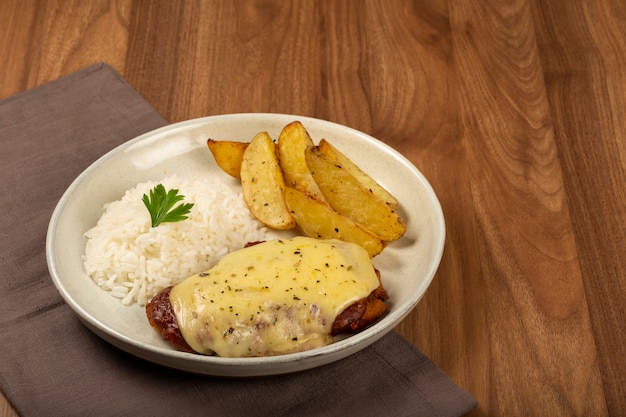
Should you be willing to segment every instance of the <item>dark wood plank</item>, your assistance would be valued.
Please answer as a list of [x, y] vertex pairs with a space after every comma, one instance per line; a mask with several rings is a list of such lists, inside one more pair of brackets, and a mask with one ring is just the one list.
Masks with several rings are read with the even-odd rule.
[[[470, 214], [476, 222], [475, 235], [479, 236], [481, 275], [475, 282], [485, 291], [488, 304], [485, 324], [489, 335], [489, 396], [485, 407], [489, 415], [601, 415], [606, 413], [595, 347], [568, 205], [568, 200], [545, 87], [530, 4], [523, 0], [505, 2], [457, 2], [450, 12], [456, 60], [460, 83], [464, 142], [468, 152], [473, 210]], [[587, 390], [588, 397], [579, 396]]]
[[626, 334], [626, 313], [625, 309], [626, 291], [626, 203], [626, 166], [624, 159], [626, 151], [626, 59], [623, 52], [626, 48], [626, 3], [618, 1], [587, 2], [583, 1], [551, 2], [536, 0], [534, 4], [535, 18], [552, 119], [555, 129], [555, 141], [562, 160], [564, 184], [566, 188], [584, 289], [591, 313], [591, 319], [608, 410], [613, 415], [622, 415], [626, 407]]
[[158, 1], [153, 3], [135, 2], [133, 6], [128, 58], [126, 64], [129, 81], [172, 122], [214, 114], [249, 112], [277, 112], [301, 114], [311, 114], [316, 103], [312, 98], [321, 96], [315, 90], [322, 75], [312, 67], [317, 65], [319, 37], [317, 33], [319, 10], [314, 2], [226, 2], [217, 7], [214, 2], [190, 1], [181, 9], [176, 2]]

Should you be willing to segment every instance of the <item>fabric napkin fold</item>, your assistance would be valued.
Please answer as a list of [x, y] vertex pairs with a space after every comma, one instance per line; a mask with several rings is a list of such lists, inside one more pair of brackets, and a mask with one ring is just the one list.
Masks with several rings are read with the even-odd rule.
[[77, 175], [103, 154], [129, 139], [168, 123], [114, 69], [105, 64], [97, 64], [32, 90], [15, 95], [0, 102], [0, 311], [0, 388], [21, 416], [248, 416], [461, 416], [472, 410], [477, 403], [433, 363], [401, 336], [393, 332], [371, 346], [348, 358], [312, 370], [288, 375], [248, 379], [227, 379], [189, 374], [146, 362], [122, 351], [102, 340], [83, 326], [58, 293], [49, 276], [45, 256], [45, 240], [49, 219], [58, 200]]

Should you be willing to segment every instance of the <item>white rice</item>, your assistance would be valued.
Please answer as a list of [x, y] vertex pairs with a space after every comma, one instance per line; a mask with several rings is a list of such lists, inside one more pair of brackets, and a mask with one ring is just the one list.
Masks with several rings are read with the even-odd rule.
[[[115, 297], [119, 297], [126, 306], [135, 303], [144, 305], [163, 288], [177, 283], [191, 275], [210, 268], [226, 253], [242, 248], [248, 242], [268, 239], [269, 230], [253, 217], [243, 199], [241, 193], [217, 178], [194, 177], [190, 178], [179, 178], [173, 175], [156, 182], [142, 183], [127, 191], [121, 199], [104, 206], [104, 212], [97, 225], [85, 234], [87, 240], [85, 254], [83, 258], [85, 269], [98, 285]], [[150, 215], [141, 198], [159, 183], [163, 184], [166, 190], [176, 189], [186, 198], [178, 203], [194, 203], [188, 219], [173, 223], [162, 223], [155, 228], [151, 227]]]

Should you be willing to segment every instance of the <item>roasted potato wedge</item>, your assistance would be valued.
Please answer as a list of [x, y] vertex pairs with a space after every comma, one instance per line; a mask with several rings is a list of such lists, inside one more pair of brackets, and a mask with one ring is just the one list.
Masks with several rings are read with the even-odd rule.
[[287, 186], [285, 190], [285, 199], [288, 207], [293, 217], [304, 233], [310, 237], [325, 239], [337, 239], [355, 243], [366, 249], [371, 258], [377, 255], [385, 248], [384, 243], [377, 237], [348, 218], [332, 209], [328, 204], [300, 190]]
[[294, 121], [283, 128], [279, 136], [277, 143], [279, 159], [286, 185], [298, 189], [314, 196], [319, 199], [324, 200], [324, 198], [313, 178], [306, 164], [304, 150], [315, 145], [313, 141], [302, 123], [298, 121]]
[[225, 172], [235, 178], [240, 179], [240, 171], [244, 153], [249, 144], [245, 142], [227, 141], [220, 141], [211, 139], [207, 139], [207, 144], [209, 149], [213, 155], [218, 166]]
[[240, 174], [243, 195], [246, 203], [255, 217], [269, 227], [281, 230], [293, 228], [296, 224], [287, 207], [284, 197], [285, 183], [276, 152], [276, 146], [267, 132], [261, 132], [255, 136], [245, 150], [242, 160]]
[[337, 211], [371, 232], [383, 241], [392, 241], [398, 239], [405, 233], [406, 227], [405, 223], [392, 208], [362, 185], [360, 181], [339, 163], [322, 154], [318, 148], [308, 148], [305, 152], [305, 159], [313, 177], [329, 205]]
[[318, 146], [320, 152], [341, 165], [346, 170], [360, 181], [366, 189], [370, 190], [375, 195], [384, 201], [394, 210], [398, 209], [399, 204], [398, 200], [388, 191], [366, 173], [360, 169], [357, 165], [342, 153], [325, 139], [321, 139]]

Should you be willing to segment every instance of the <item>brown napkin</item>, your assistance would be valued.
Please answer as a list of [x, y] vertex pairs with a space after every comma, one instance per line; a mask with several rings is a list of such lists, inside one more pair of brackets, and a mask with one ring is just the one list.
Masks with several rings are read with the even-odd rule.
[[45, 240], [48, 223], [58, 199], [78, 174], [101, 155], [137, 135], [168, 123], [109, 66], [98, 64], [38, 88], [0, 101], [0, 330], [0, 388], [21, 416], [206, 416], [348, 416], [460, 416], [472, 410], [476, 404], [473, 398], [459, 388], [436, 366], [398, 334], [392, 333], [370, 347], [344, 360], [305, 372], [284, 376], [250, 379], [225, 379], [187, 374], [142, 361], [106, 343], [83, 326], [57, 292], [48, 274], [45, 257]]

